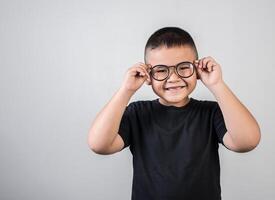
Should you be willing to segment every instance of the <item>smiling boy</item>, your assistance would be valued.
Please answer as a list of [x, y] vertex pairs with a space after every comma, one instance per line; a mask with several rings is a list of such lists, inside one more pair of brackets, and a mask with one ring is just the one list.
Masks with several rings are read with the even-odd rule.
[[[133, 157], [133, 173], [132, 200], [160, 200], [180, 199], [197, 200], [205, 199], [216, 200], [221, 200], [220, 175], [220, 167], [218, 151], [220, 143], [230, 150], [237, 152], [246, 152], [255, 148], [260, 140], [260, 131], [257, 121], [223, 81], [221, 67], [212, 57], [198, 58], [198, 54], [193, 40], [189, 33], [177, 27], [165, 27], [152, 34], [145, 47], [145, 63], [138, 63], [128, 69], [121, 87], [97, 116], [93, 123], [89, 132], [88, 143], [91, 149], [96, 153], [105, 155], [118, 152], [129, 146]], [[149, 101], [138, 101], [128, 104], [131, 98], [144, 82], [151, 86], [154, 92], [160, 98]], [[197, 80], [201, 81], [214, 96], [217, 101], [206, 101], [198, 100], [189, 97], [196, 86]]]

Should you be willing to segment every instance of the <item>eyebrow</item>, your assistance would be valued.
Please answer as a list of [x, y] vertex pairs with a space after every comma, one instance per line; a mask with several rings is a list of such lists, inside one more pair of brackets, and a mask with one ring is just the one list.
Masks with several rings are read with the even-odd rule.
[[169, 65], [161, 64], [157, 64], [153, 66], [150, 64], [146, 64], [149, 65], [152, 67], [158, 66], [162, 66], [171, 67], [176, 66], [181, 63], [192, 63], [193, 65], [193, 62], [187, 61], [183, 61], [181, 62], [180, 62], [175, 65]]

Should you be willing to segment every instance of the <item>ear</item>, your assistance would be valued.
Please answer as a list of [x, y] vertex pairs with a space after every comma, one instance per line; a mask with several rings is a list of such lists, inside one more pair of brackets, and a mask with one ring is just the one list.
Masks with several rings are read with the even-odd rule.
[[147, 85], [152, 85], [151, 80], [151, 78], [147, 78], [145, 81]]
[[152, 85], [151, 76], [150, 75], [152, 74], [150, 74], [152, 66], [150, 64], [146, 64], [147, 68], [148, 67], [147, 71], [149, 75], [150, 76], [145, 79], [147, 80], [145, 80], [147, 85]]
[[196, 76], [199, 81], [200, 77], [197, 70], [194, 72], [196, 72]]
[[197, 67], [195, 67], [195, 71], [197, 79], [199, 80], [200, 78]]

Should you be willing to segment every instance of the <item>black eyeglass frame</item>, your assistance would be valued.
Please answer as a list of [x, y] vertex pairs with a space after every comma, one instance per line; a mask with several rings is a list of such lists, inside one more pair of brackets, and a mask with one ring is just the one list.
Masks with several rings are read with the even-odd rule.
[[[150, 72], [149, 73], [152, 78], [158, 81], [162, 81], [168, 79], [166, 78], [170, 77], [171, 73], [170, 68], [173, 67], [175, 68], [175, 71], [177, 75], [181, 78], [187, 78], [191, 77], [194, 73], [196, 69], [195, 65], [194, 64], [194, 63], [188, 61], [185, 61], [181, 62], [176, 65], [171, 66], [163, 65], [156, 65], [150, 68]], [[157, 79], [153, 76], [152, 72], [154, 68], [159, 67], [161, 67], [159, 66], [164, 67], [168, 69], [168, 75], [163, 79]], [[179, 75], [178, 71], [178, 67], [183, 64], [190, 64], [192, 67], [192, 73], [188, 76], [183, 76]]]

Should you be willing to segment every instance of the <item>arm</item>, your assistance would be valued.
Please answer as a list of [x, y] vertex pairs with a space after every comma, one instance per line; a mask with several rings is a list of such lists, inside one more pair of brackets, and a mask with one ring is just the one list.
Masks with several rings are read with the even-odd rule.
[[221, 83], [211, 88], [211, 91], [215, 97], [222, 111], [227, 129], [228, 131], [225, 135], [223, 140], [225, 145], [230, 149], [237, 152], [246, 152], [251, 150], [255, 148], [258, 144], [260, 140], [260, 129], [258, 123], [249, 111], [237, 98], [224, 82]]
[[122, 89], [119, 89], [112, 98], [98, 114], [95, 119], [90, 129], [88, 139], [88, 143], [91, 149], [95, 152], [101, 154], [106, 154], [109, 148], [118, 134], [118, 131], [121, 119], [127, 105], [132, 95], [132, 94]]
[[[115, 94], [112, 98], [98, 114], [95, 119], [89, 131], [88, 138], [88, 144], [91, 149], [95, 152], [99, 154], [110, 154], [119, 151], [124, 147], [124, 143], [118, 132], [120, 124], [123, 114], [130, 99], [137, 89], [139, 89], [144, 82], [146, 77], [145, 75], [149, 76], [147, 72], [148, 71], [144, 72], [145, 66], [140, 64], [136, 64], [131, 68], [127, 71], [125, 79], [121, 87]], [[137, 72], [141, 73], [137, 76]]]
[[247, 152], [255, 148], [258, 144], [260, 140], [261, 135], [259, 126], [256, 120], [248, 110], [238, 99], [224, 82], [222, 78], [221, 67], [214, 59], [210, 57], [206, 57], [196, 63], [199, 76], [201, 80], [204, 84], [212, 93], [215, 97], [221, 109], [224, 118], [227, 131], [223, 139], [225, 146], [231, 150], [237, 152]]

